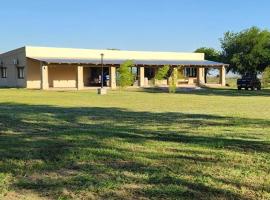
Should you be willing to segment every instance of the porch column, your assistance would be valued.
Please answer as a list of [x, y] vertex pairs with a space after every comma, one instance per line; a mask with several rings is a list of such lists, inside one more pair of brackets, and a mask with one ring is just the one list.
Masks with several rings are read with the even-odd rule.
[[145, 80], [144, 82], [145, 76], [145, 68], [143, 67], [139, 67], [139, 86], [142, 87], [146, 84], [144, 84]]
[[204, 68], [200, 67], [199, 67], [197, 72], [199, 73], [197, 75], [198, 85], [203, 84], [205, 84], [204, 73]]
[[48, 74], [48, 66], [41, 63], [40, 69], [41, 79], [41, 84], [40, 88], [41, 90], [45, 90], [49, 89]]
[[80, 90], [84, 88], [83, 77], [83, 66], [77, 66], [77, 77], [76, 86], [78, 90]]
[[110, 68], [110, 85], [111, 89], [116, 89], [116, 67], [112, 66]]
[[219, 73], [220, 77], [220, 82], [221, 86], [225, 86], [226, 84], [226, 78], [225, 80], [226, 76], [226, 71], [225, 66], [222, 66], [219, 71], [220, 71], [220, 75]]

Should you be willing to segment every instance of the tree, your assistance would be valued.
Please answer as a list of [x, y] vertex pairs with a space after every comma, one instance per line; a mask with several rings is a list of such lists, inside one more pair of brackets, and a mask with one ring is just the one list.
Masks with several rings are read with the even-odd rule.
[[168, 79], [169, 87], [169, 93], [175, 93], [176, 91], [177, 77], [178, 73], [177, 75], [177, 69], [175, 68], [170, 67], [169, 65], [165, 65], [164, 67], [159, 68], [155, 76], [155, 79], [158, 80]]
[[262, 77], [262, 83], [263, 87], [268, 88], [266, 87], [270, 87], [270, 67], [267, 67], [264, 71]]
[[154, 78], [157, 80], [161, 80], [167, 77], [168, 76], [168, 72], [170, 68], [169, 65], [165, 65], [164, 67], [158, 68], [157, 73], [156, 73]]
[[175, 93], [176, 91], [177, 86], [178, 72], [177, 68], [173, 68], [171, 72], [171, 74], [169, 78], [169, 93]]
[[[204, 53], [205, 55], [205, 59], [208, 60], [219, 62], [220, 60], [220, 52], [214, 49], [215, 48], [202, 47], [195, 50], [195, 53]], [[205, 83], [207, 83], [207, 74], [209, 73], [209, 69], [207, 68], [205, 68], [205, 74], [204, 79], [205, 77]]]
[[215, 48], [202, 47], [200, 49], [199, 47], [196, 51], [195, 49], [195, 53], [204, 53], [205, 55], [205, 59], [208, 60], [219, 62], [220, 60], [220, 52], [214, 49]]
[[262, 30], [256, 27], [252, 27], [237, 33], [233, 32], [226, 32], [221, 40], [222, 56], [223, 62], [230, 64], [228, 70], [242, 74], [249, 73], [255, 73], [262, 72], [266, 67], [270, 65], [270, 32], [267, 30]]
[[124, 62], [120, 65], [119, 71], [118, 69], [119, 75], [119, 83], [120, 87], [125, 88], [123, 87], [131, 86], [133, 82], [133, 76], [131, 71], [131, 67], [135, 66], [134, 65], [133, 61], [129, 60], [128, 60]]

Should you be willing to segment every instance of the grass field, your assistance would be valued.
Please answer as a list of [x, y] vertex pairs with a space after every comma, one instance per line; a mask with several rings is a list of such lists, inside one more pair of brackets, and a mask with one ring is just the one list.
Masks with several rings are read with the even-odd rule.
[[[230, 77], [232, 78], [227, 77], [226, 80], [226, 84], [231, 88], [237, 88], [237, 78]], [[219, 77], [207, 77], [207, 83], [211, 84], [212, 83], [216, 84], [219, 83]]]
[[110, 91], [107, 96], [99, 96], [93, 91], [33, 91], [21, 89], [0, 89], [0, 199], [104, 199], [270, 199], [270, 90], [258, 91], [240, 91], [228, 89], [213, 89], [169, 94], [151, 90], [141, 91]]

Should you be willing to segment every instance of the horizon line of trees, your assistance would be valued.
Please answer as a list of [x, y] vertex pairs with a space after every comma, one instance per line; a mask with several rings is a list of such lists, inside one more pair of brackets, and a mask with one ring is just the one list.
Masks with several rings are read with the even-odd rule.
[[227, 72], [239, 73], [241, 75], [248, 73], [256, 73], [256, 74], [264, 72], [266, 68], [270, 66], [270, 33], [268, 30], [259, 28], [254, 26], [250, 28], [243, 30], [239, 32], [235, 32], [229, 31], [224, 34], [223, 38], [220, 39], [221, 47], [221, 51], [215, 49], [210, 47], [202, 47], [195, 50], [195, 52], [201, 53], [205, 53], [205, 59], [228, 64]]

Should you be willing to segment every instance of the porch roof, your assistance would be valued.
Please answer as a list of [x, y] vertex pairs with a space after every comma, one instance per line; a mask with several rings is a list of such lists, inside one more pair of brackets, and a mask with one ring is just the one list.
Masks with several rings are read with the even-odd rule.
[[[135, 65], [150, 66], [159, 66], [166, 65], [177, 66], [181, 66], [200, 67], [198, 66], [207, 67], [217, 67], [228, 66], [228, 64], [206, 60], [153, 60], [147, 59], [149, 60], [133, 60], [133, 61]], [[78, 59], [62, 58], [55, 58], [27, 57], [31, 59], [32, 59], [50, 64], [85, 64], [100, 65], [102, 60], [98, 59], [84, 59], [76, 58]], [[127, 60], [121, 59], [104, 59], [104, 65], [119, 65], [126, 61]]]

